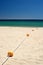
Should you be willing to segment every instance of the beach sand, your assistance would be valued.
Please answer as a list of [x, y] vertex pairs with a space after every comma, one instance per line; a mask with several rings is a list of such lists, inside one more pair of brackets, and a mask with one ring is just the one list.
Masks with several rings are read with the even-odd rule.
[[[13, 57], [9, 57], [9, 58], [3, 65], [43, 65], [43, 27], [39, 28], [41, 27], [36, 28], [38, 27], [0, 27], [0, 65], [2, 65], [2, 64], [6, 59], [7, 58], [7, 54], [9, 50], [13, 51], [14, 54]], [[21, 43], [21, 44], [17, 50], [15, 51], [14, 51], [16, 48], [20, 43]], [[29, 36], [26, 35], [29, 34]], [[24, 40], [24, 41], [23, 42], [23, 40]]]

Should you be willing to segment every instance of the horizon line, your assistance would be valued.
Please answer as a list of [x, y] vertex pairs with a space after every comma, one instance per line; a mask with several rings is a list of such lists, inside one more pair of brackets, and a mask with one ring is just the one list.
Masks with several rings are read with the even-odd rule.
[[16, 18], [18, 19], [12, 19], [8, 18], [10, 19], [0, 19], [0, 21], [43, 21], [43, 19], [22, 19], [24, 18], [20, 19]]

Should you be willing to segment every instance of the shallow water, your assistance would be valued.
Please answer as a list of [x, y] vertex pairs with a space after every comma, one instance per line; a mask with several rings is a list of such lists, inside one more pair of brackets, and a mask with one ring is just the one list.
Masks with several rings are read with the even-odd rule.
[[34, 20], [30, 21], [32, 20], [28, 20], [26, 21], [27, 20], [22, 21], [24, 20], [19, 21], [21, 20], [16, 21], [18, 20], [12, 21], [8, 20], [7, 22], [7, 20], [3, 21], [5, 20], [1, 21], [0, 19], [0, 26], [10, 26], [8, 27], [12, 26], [15, 27], [13, 26], [18, 27], [16, 26], [21, 27], [43, 27], [43, 21], [38, 20]]

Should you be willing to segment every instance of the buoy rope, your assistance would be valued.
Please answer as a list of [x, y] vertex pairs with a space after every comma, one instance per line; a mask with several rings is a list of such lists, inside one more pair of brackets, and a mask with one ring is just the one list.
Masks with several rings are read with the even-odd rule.
[[[27, 38], [24, 38], [19, 45], [15, 48], [14, 53], [16, 51], [25, 40]], [[2, 64], [3, 65], [4, 65], [9, 58], [8, 56]]]
[[8, 56], [2, 64], [3, 65], [4, 65], [4, 64], [9, 58]]

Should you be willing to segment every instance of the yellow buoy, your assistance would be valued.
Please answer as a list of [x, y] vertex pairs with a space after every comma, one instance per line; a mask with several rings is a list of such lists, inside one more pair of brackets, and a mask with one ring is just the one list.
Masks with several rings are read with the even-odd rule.
[[30, 34], [26, 34], [27, 38], [29, 35]]
[[12, 57], [13, 56], [13, 52], [12, 51], [8, 51], [8, 57]]
[[31, 30], [34, 31], [34, 29]]

